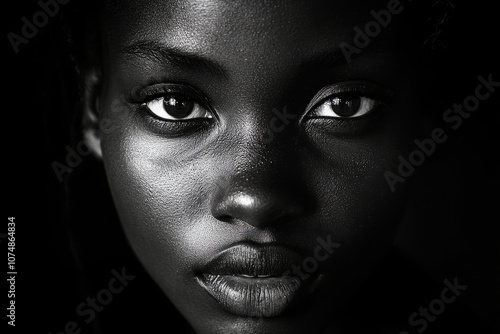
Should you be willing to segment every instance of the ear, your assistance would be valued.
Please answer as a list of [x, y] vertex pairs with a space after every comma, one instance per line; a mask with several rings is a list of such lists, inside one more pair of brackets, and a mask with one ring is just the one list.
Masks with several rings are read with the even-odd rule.
[[83, 130], [83, 138], [90, 149], [93, 155], [99, 159], [102, 159], [101, 140], [99, 124], [99, 97], [101, 80], [100, 75], [97, 70], [91, 70], [86, 72], [84, 76], [82, 100], [82, 109], [83, 109], [81, 122]]

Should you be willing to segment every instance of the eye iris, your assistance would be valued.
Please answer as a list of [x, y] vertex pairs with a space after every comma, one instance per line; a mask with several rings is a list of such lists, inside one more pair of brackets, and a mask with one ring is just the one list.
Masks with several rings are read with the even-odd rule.
[[173, 97], [164, 98], [163, 104], [166, 112], [171, 116], [177, 118], [183, 118], [189, 116], [193, 110], [194, 105], [194, 101], [184, 100]]
[[361, 104], [361, 97], [352, 97], [344, 98], [336, 97], [331, 100], [331, 107], [334, 112], [338, 115], [343, 117], [347, 117], [352, 116], [358, 111]]

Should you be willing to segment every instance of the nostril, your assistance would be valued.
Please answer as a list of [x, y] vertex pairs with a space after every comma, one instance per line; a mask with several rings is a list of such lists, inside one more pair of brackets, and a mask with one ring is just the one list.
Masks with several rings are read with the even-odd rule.
[[233, 219], [230, 215], [220, 215], [222, 216], [214, 217], [223, 222], [230, 223], [234, 220]]
[[211, 205], [210, 209], [213, 217], [220, 221], [229, 223], [242, 222], [258, 228], [266, 229], [275, 224], [285, 224], [309, 213], [313, 204], [312, 197], [305, 189], [303, 181], [300, 175], [291, 175], [287, 173], [273, 173], [274, 168], [279, 167], [273, 165], [273, 169], [265, 170], [253, 168], [241, 169], [234, 173], [221, 175], [219, 180], [214, 181], [218, 186], [214, 188], [210, 198]]
[[258, 190], [254, 187], [242, 192], [241, 188], [228, 191], [215, 197], [212, 207], [212, 216], [221, 221], [231, 223], [237, 221], [241, 221], [258, 228], [266, 228], [271, 224], [279, 224], [291, 220], [295, 217], [300, 216], [303, 212], [303, 202], [299, 199], [294, 199], [291, 193], [282, 192], [277, 189], [260, 189]]

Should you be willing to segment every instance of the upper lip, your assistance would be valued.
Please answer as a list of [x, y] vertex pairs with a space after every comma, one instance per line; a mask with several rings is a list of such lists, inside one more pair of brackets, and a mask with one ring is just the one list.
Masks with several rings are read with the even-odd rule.
[[299, 264], [303, 257], [298, 253], [293, 250], [282, 246], [270, 244], [264, 245], [245, 242], [233, 246], [223, 251], [207, 263], [202, 272], [206, 274], [221, 275], [232, 275], [252, 277], [260, 277], [281, 276], [289, 274], [290, 270], [294, 264]]

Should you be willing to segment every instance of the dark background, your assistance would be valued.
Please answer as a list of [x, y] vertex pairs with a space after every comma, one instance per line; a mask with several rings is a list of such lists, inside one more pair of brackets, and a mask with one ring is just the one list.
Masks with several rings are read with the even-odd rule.
[[[103, 327], [105, 333], [152, 332], [156, 326], [163, 326], [164, 332], [183, 333], [183, 329], [173, 329], [173, 324], [184, 326], [181, 318], [137, 262], [125, 242], [111, 204], [100, 162], [88, 155], [60, 184], [51, 166], [54, 161], [65, 163], [67, 145], [74, 148], [81, 138], [74, 106], [76, 85], [72, 78], [72, 66], [61, 52], [57, 16], [51, 19], [27, 45], [21, 45], [19, 54], [15, 54], [6, 36], [10, 32], [20, 33], [23, 15], [30, 19], [40, 8], [35, 0], [4, 4], [2, 12], [5, 78], [3, 87], [4, 171], [4, 222], [0, 226], [0, 233], [6, 233], [7, 217], [16, 216], [16, 329], [8, 327], [9, 332], [30, 333], [60, 333], [68, 321], [75, 320], [84, 333], [98, 332]], [[415, 187], [405, 221], [400, 242], [404, 255], [413, 260], [409, 275], [413, 268], [438, 288], [414, 287], [421, 297], [402, 312], [407, 315], [438, 296], [443, 279], [458, 276], [470, 288], [445, 314], [459, 312], [446, 323], [461, 328], [461, 322], [481, 328], [474, 333], [499, 333], [500, 259], [498, 224], [498, 172], [500, 104], [497, 93], [489, 99], [456, 131], [447, 131], [449, 139], [409, 180]], [[432, 99], [425, 100], [435, 125], [444, 126], [440, 119], [445, 110], [474, 92], [478, 75], [493, 73], [493, 80], [500, 81], [498, 11], [484, 0], [457, 4], [441, 36], [446, 48], [437, 47], [434, 55], [438, 60], [429, 70], [435, 77], [429, 84]], [[75, 312], [77, 305], [107, 286], [113, 269], [120, 271], [124, 266], [127, 273], [136, 277], [123, 292], [115, 296], [96, 320], [87, 325]], [[426, 333], [451, 333], [443, 322], [441, 331], [438, 318], [434, 329], [430, 326]], [[2, 310], [6, 308], [7, 285], [2, 285]], [[2, 253], [7, 254], [5, 238], [1, 244]]]

